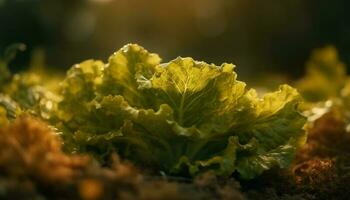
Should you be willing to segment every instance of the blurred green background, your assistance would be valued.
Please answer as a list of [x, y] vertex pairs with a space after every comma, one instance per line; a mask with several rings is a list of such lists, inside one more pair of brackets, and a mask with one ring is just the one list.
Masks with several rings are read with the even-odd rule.
[[20, 54], [12, 64], [12, 69], [20, 69], [28, 63], [33, 49], [39, 48], [44, 50], [47, 64], [52, 67], [66, 69], [75, 63], [91, 58], [106, 60], [110, 54], [127, 43], [138, 43], [150, 51], [159, 53], [164, 62], [179, 56], [190, 56], [196, 59], [219, 64], [223, 62], [232, 62], [238, 66], [237, 70], [240, 74], [240, 79], [249, 78], [258, 78], [267, 74], [283, 74], [288, 78], [295, 78], [301, 76], [304, 71], [304, 65], [312, 49], [329, 44], [336, 45], [344, 62], [350, 64], [350, 1], [343, 0], [204, 0], [0, 0], [0, 53], [8, 45], [17, 42], [26, 43], [28, 50]]

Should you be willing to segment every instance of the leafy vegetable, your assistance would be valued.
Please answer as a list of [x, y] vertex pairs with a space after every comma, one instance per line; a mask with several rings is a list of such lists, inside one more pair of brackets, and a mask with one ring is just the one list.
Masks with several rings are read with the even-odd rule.
[[349, 122], [350, 110], [350, 80], [346, 73], [346, 66], [339, 58], [336, 48], [332, 46], [329, 46], [315, 50], [307, 63], [307, 72], [304, 78], [303, 78], [297, 82], [296, 86], [299, 90], [306, 101], [306, 106], [307, 110], [305, 113], [311, 123], [310, 124], [312, 127], [316, 120], [321, 118], [327, 114], [334, 116], [336, 119], [341, 120], [349, 129], [350, 120]]
[[54, 87], [51, 86], [59, 82], [56, 77], [52, 77], [48, 78], [48, 75], [41, 65], [42, 63], [42, 59], [38, 59], [37, 53], [33, 53], [30, 69], [25, 72], [14, 74], [11, 73], [8, 67], [9, 62], [14, 59], [18, 50], [22, 51], [25, 49], [25, 45], [21, 44], [13, 44], [7, 48], [2, 58], [0, 58], [0, 106], [3, 106], [7, 110], [7, 114], [10, 119], [14, 119], [20, 112], [26, 112], [46, 119], [50, 118], [48, 114], [59, 97], [54, 94]]
[[275, 92], [266, 94], [260, 99], [254, 89], [246, 89], [246, 84], [236, 79], [237, 75], [234, 71], [234, 65], [225, 63], [220, 66], [196, 61], [191, 58], [177, 58], [167, 63], [161, 63], [158, 55], [150, 53], [138, 45], [131, 44], [125, 46], [110, 57], [107, 65], [101, 61], [89, 60], [73, 66], [68, 72], [66, 79], [62, 83], [62, 100], [58, 103], [55, 116], [51, 117], [63, 135], [67, 150], [92, 153], [102, 162], [113, 151], [117, 151], [120, 155], [142, 165], [146, 165], [173, 174], [187, 174], [194, 175], [211, 169], [219, 175], [229, 176], [236, 171], [245, 179], [253, 178], [274, 166], [287, 167], [293, 159], [294, 152], [305, 140], [305, 133], [303, 129], [305, 118], [300, 112], [301, 97], [296, 90], [287, 85], [283, 85]]
[[339, 60], [338, 53], [336, 49], [332, 46], [328, 46], [320, 49], [317, 49], [313, 52], [309, 61], [307, 62], [306, 67], [307, 69], [306, 76], [298, 82], [296, 86], [300, 91], [304, 98], [308, 101], [312, 102], [325, 101], [331, 98], [338, 97], [341, 95], [341, 91], [344, 87], [347, 82], [346, 70], [344, 63]]
[[0, 109], [1, 107], [4, 111], [4, 115], [8, 120], [12, 120], [16, 118], [16, 116], [20, 114], [21, 113], [21, 109], [19, 107], [17, 103], [7, 96], [0, 94]]
[[302, 189], [299, 191], [313, 191], [313, 194], [319, 194], [322, 196], [316, 198], [331, 199], [333, 194], [338, 194], [342, 193], [340, 188], [348, 182], [348, 177], [345, 177], [349, 170], [344, 163], [349, 163], [349, 145], [350, 139], [349, 135], [350, 113], [350, 104], [349, 93], [350, 83], [349, 78], [346, 73], [346, 66], [340, 60], [337, 51], [334, 47], [328, 46], [314, 51], [307, 65], [307, 72], [305, 77], [296, 84], [302, 95], [307, 100], [305, 105], [308, 109], [304, 112], [308, 119], [307, 127], [308, 137], [307, 143], [299, 150], [291, 168], [296, 187]]

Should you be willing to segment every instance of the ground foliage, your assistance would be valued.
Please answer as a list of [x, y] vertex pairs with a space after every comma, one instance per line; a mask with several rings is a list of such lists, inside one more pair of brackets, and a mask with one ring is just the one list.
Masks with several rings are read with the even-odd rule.
[[[246, 88], [245, 83], [237, 80], [233, 65], [225, 64], [219, 66], [195, 61], [190, 58], [178, 58], [162, 65], [158, 55], [150, 53], [136, 45], [127, 45], [112, 55], [107, 63], [89, 60], [73, 66], [59, 88], [54, 80], [45, 78], [45, 70], [33, 67], [27, 72], [12, 75], [6, 65], [13, 57], [13, 49], [21, 47], [15, 45], [0, 61], [0, 199], [200, 199], [348, 199], [349, 171], [349, 128], [350, 85], [344, 65], [339, 59], [335, 48], [331, 47], [315, 50], [308, 63], [306, 76], [294, 84], [306, 101], [301, 105], [301, 99], [295, 89], [284, 84], [278, 91], [266, 94], [260, 99], [254, 90]], [[306, 115], [308, 120], [306, 126], [308, 138], [304, 146], [305, 135], [303, 129]]]

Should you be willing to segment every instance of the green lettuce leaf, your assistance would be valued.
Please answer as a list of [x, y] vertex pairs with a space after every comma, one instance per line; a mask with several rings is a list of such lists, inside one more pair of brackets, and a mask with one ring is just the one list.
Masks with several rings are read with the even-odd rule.
[[155, 68], [161, 61], [160, 57], [156, 54], [150, 53], [146, 50], [140, 46], [131, 44], [125, 46], [120, 50], [113, 54], [109, 59], [109, 63], [106, 65], [105, 70], [103, 83], [99, 90], [102, 95], [122, 95], [131, 105], [136, 106], [142, 106], [148, 103], [147, 97], [142, 94], [138, 88], [140, 83], [146, 81], [154, 74]]
[[314, 102], [325, 101], [335, 97], [339, 97], [341, 95], [341, 91], [348, 82], [348, 78], [346, 74], [346, 68], [344, 63], [340, 61], [336, 48], [332, 46], [328, 46], [323, 48], [315, 49], [306, 65], [306, 69], [307, 69], [305, 77], [297, 82], [296, 86], [306, 100], [310, 102]]
[[43, 66], [37, 67], [38, 63], [34, 57], [38, 57], [33, 52], [32, 64], [26, 72], [17, 73], [15, 74], [11, 73], [8, 67], [9, 62], [15, 58], [17, 52], [25, 50], [26, 46], [20, 43], [11, 45], [6, 49], [2, 58], [0, 58], [0, 105], [3, 105], [7, 111], [7, 114], [12, 121], [19, 113], [23, 112], [40, 117], [44, 119], [48, 119], [54, 106], [59, 99], [57, 95], [50, 91], [52, 85], [57, 85], [59, 81], [56, 77], [51, 75], [48, 78], [48, 73], [43, 69], [38, 70], [38, 68], [43, 68]]
[[303, 78], [296, 83], [296, 86], [306, 101], [304, 105], [306, 109], [305, 114], [308, 118], [309, 123], [308, 126], [313, 127], [315, 121], [329, 114], [333, 115], [337, 113], [339, 121], [340, 119], [344, 125], [344, 131], [350, 132], [350, 79], [346, 72], [346, 67], [339, 57], [336, 48], [332, 46], [328, 46], [323, 48], [317, 49], [313, 52], [310, 59], [307, 63], [307, 72], [304, 78]]
[[217, 175], [228, 176], [237, 171], [245, 179], [250, 179], [273, 167], [286, 167], [291, 163], [294, 153], [305, 141], [305, 133], [303, 129], [305, 118], [300, 111], [301, 98], [297, 91], [288, 85], [281, 85], [278, 91], [266, 94], [260, 99], [254, 89], [247, 89], [245, 83], [237, 80], [237, 75], [234, 71], [234, 65], [225, 63], [219, 66], [196, 61], [191, 58], [177, 58], [167, 63], [161, 63], [158, 55], [149, 52], [138, 45], [131, 44], [125, 46], [111, 56], [108, 63], [89, 60], [73, 66], [69, 71], [66, 78], [61, 85], [62, 99], [57, 106], [54, 118], [56, 127], [61, 131], [67, 148], [72, 151], [87, 152], [93, 154], [100, 162], [105, 162], [110, 154], [115, 151], [123, 157], [131, 160], [137, 164], [172, 174], [191, 175], [193, 176], [206, 171], [214, 171]]

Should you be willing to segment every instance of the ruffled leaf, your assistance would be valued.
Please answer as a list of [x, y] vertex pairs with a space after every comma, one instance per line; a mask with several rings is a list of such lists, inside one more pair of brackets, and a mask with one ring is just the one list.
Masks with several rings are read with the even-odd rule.
[[298, 82], [297, 82], [296, 86], [300, 91], [302, 95], [307, 101], [314, 102], [323, 101], [327, 100], [331, 98], [340, 96], [341, 90], [345, 85], [347, 81], [346, 71], [345, 64], [339, 59], [337, 50], [333, 46], [328, 46], [328, 47], [317, 49], [312, 53], [311, 57], [307, 63], [306, 68], [306, 76]]
[[102, 94], [105, 95], [111, 94], [114, 95], [121, 95], [132, 105], [140, 106], [143, 104], [147, 103], [145, 98], [140, 92], [140, 90], [138, 90], [139, 84], [142, 84], [154, 74], [155, 66], [159, 64], [161, 60], [157, 54], [150, 53], [143, 48], [134, 44], [130, 44], [125, 46], [111, 56], [105, 70], [104, 82], [100, 89]]
[[268, 93], [261, 99], [253, 89], [247, 90], [245, 83], [238, 81], [233, 64], [223, 64], [219, 66], [196, 61], [190, 58], [178, 58], [170, 62], [161, 64], [158, 55], [149, 53], [140, 46], [132, 44], [126, 46], [111, 56], [107, 64], [97, 61], [87, 61], [75, 66], [71, 69], [62, 85], [62, 100], [58, 105], [56, 126], [63, 132], [63, 136], [69, 149], [91, 153], [103, 162], [113, 150], [118, 152], [121, 156], [141, 165], [173, 174], [194, 175], [210, 170], [219, 175], [228, 176], [237, 171], [244, 179], [250, 179], [275, 166], [286, 167], [291, 162], [294, 152], [305, 141], [305, 132], [303, 128], [306, 119], [301, 115], [299, 106], [301, 99], [296, 90], [284, 84], [277, 92]]

